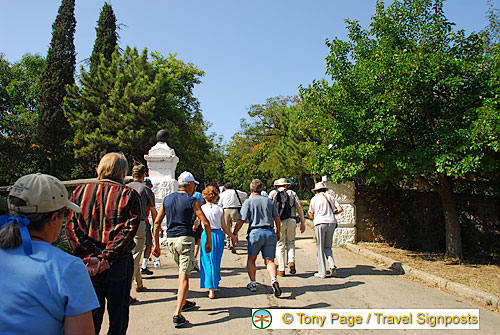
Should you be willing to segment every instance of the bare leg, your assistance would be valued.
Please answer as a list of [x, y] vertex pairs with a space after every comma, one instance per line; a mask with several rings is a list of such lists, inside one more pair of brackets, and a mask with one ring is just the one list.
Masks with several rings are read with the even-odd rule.
[[151, 255], [153, 245], [151, 244], [147, 245], [146, 246], [146, 247], [144, 251], [144, 256], [142, 256], [146, 259], [150, 259], [149, 258]]
[[[251, 281], [255, 281], [256, 275], [256, 260], [257, 256], [248, 256], [247, 263], [247, 269], [248, 275]], [[276, 267], [275, 270], [276, 271]], [[274, 273], [276, 274], [276, 272]]]
[[274, 259], [265, 259], [265, 261], [264, 261], [269, 275], [271, 279], [275, 279], [277, 274], [276, 264], [274, 263]]
[[177, 304], [176, 311], [173, 315], [181, 315], [182, 309], [183, 306], [186, 300], [187, 294], [189, 290], [189, 274], [179, 273], [178, 282]]

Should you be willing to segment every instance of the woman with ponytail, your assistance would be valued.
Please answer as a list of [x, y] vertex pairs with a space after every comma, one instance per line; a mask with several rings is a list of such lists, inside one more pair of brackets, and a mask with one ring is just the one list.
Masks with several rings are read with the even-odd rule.
[[64, 185], [55, 177], [38, 173], [24, 176], [17, 180], [10, 192], [8, 198], [9, 215], [0, 216], [0, 268], [2, 272], [0, 282], [2, 302], [0, 306], [0, 334], [94, 334], [94, 330], [91, 311], [99, 306], [88, 272], [99, 270], [99, 263], [90, 259], [86, 260], [88, 267], [79, 259], [51, 245], [58, 237], [64, 220], [71, 211], [80, 212], [80, 208], [68, 200], [68, 193]]

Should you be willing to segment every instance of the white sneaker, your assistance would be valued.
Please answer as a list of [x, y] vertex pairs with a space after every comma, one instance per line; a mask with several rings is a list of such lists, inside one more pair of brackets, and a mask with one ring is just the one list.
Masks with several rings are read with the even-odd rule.
[[337, 267], [335, 265], [334, 267], [330, 269], [330, 273], [329, 276], [332, 277], [336, 274]]
[[257, 288], [256, 290], [256, 283], [251, 282], [247, 285], [247, 289], [251, 291], [249, 292], [256, 292]]
[[325, 275], [321, 275], [317, 272], [313, 274], [315, 275], [313, 276], [320, 278], [324, 278], [327, 276]]

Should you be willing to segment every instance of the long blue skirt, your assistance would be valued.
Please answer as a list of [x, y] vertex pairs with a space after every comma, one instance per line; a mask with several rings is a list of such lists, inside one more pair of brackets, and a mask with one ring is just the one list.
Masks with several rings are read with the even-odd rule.
[[207, 240], [206, 232], [203, 231], [201, 239], [201, 254], [200, 259], [201, 263], [200, 272], [200, 288], [208, 288], [217, 289], [221, 280], [220, 267], [224, 246], [224, 234], [221, 229], [212, 229], [211, 233], [212, 249], [211, 253], [207, 254], [204, 247]]

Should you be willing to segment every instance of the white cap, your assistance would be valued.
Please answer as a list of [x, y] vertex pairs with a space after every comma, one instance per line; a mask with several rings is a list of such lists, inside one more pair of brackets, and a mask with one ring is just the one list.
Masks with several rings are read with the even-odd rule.
[[188, 172], [189, 171], [184, 171], [179, 175], [178, 180], [179, 184], [181, 182], [191, 182], [191, 181], [195, 183], [195, 184], [199, 184], [199, 182], [195, 180], [195, 179], [192, 173]]
[[15, 210], [16, 212], [28, 214], [31, 213], [49, 213], [61, 209], [65, 207], [77, 213], [81, 211], [80, 207], [68, 200], [68, 193], [66, 188], [58, 178], [45, 174], [37, 173], [24, 176], [18, 179], [10, 191], [9, 196], [20, 198], [26, 202], [26, 206], [16, 206], [8, 202], [9, 209]]

